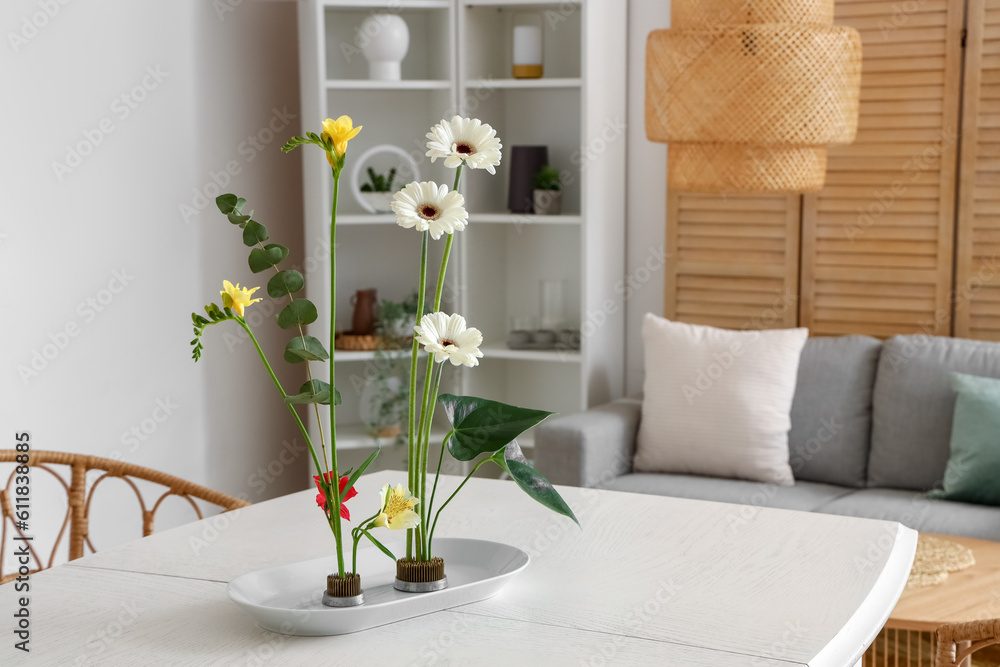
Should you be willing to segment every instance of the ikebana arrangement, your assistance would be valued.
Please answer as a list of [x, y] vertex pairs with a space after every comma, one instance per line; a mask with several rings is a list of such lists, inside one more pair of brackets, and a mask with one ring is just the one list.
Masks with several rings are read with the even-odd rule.
[[[222, 305], [207, 304], [204, 315], [192, 314], [195, 336], [191, 342], [196, 362], [203, 352], [203, 334], [209, 326], [232, 321], [243, 329], [253, 343], [267, 373], [304, 438], [316, 469], [317, 504], [334, 537], [337, 571], [328, 575], [322, 603], [332, 607], [348, 607], [365, 603], [357, 561], [358, 544], [366, 539], [396, 563], [396, 590], [421, 593], [447, 588], [446, 562], [434, 555], [434, 533], [442, 511], [453, 501], [469, 479], [484, 465], [495, 464], [531, 497], [549, 509], [577, 521], [574, 513], [549, 482], [525, 459], [516, 438], [552, 414], [547, 411], [518, 407], [480, 398], [438, 393], [447, 361], [453, 366], [477, 367], [484, 336], [460, 315], [441, 312], [445, 280], [455, 235], [468, 227], [468, 214], [460, 187], [464, 168], [482, 169], [495, 176], [503, 148], [493, 128], [479, 120], [459, 117], [440, 121], [427, 134], [427, 156], [456, 171], [452, 188], [432, 182], [411, 182], [394, 195], [392, 205], [398, 226], [420, 233], [420, 264], [410, 358], [407, 424], [408, 484], [384, 485], [372, 515], [354, 523], [348, 544], [342, 522], [352, 520], [346, 503], [356, 497], [355, 482], [378, 457], [378, 449], [354, 470], [342, 471], [338, 463], [336, 407], [342, 402], [336, 384], [333, 341], [336, 331], [337, 266], [337, 214], [340, 178], [346, 161], [348, 142], [362, 130], [348, 116], [324, 120], [322, 132], [293, 137], [281, 148], [286, 153], [308, 143], [325, 151], [332, 178], [329, 351], [320, 340], [304, 331], [319, 318], [316, 305], [297, 294], [305, 287], [305, 277], [297, 270], [278, 268], [288, 255], [288, 248], [270, 241], [266, 227], [254, 218], [245, 198], [229, 193], [217, 197], [218, 208], [242, 233], [243, 244], [250, 249], [248, 263], [252, 274], [272, 273], [265, 288], [269, 298], [288, 300], [276, 317], [277, 325], [293, 334], [282, 355], [287, 363], [303, 365], [305, 382], [292, 394], [283, 387], [244, 316], [246, 308], [262, 299], [253, 297], [259, 287], [248, 288], [223, 280]], [[455, 460], [470, 463], [470, 472], [455, 490], [437, 506], [438, 482], [446, 449]], [[433, 475], [429, 474], [431, 427], [439, 403], [450, 423]], [[446, 236], [432, 300], [427, 300], [429, 244]], [[378, 528], [407, 531], [405, 557], [397, 557], [373, 534]], [[313, 406], [319, 443], [314, 443], [296, 406]], [[427, 354], [422, 391], [417, 391], [421, 347]], [[326, 362], [328, 374], [324, 380], [314, 377], [311, 364]], [[323, 433], [320, 405], [329, 411], [329, 433]], [[351, 544], [350, 568], [344, 550]]]

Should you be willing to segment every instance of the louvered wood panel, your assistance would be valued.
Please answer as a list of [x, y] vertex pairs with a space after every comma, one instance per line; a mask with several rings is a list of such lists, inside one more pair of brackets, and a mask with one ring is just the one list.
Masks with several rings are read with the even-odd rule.
[[963, 130], [959, 194], [958, 238], [956, 251], [955, 312], [955, 336], [1000, 341], [1000, 211], [1000, 0], [969, 0], [968, 29], [963, 109]]
[[665, 316], [680, 321], [736, 329], [757, 329], [795, 326], [797, 320], [800, 201], [799, 196], [730, 196], [669, 193], [668, 198], [667, 227], [668, 262], [666, 283]]
[[836, 0], [836, 23], [857, 27], [863, 40], [863, 71], [859, 130], [855, 144], [830, 148], [826, 188], [803, 197], [801, 303], [800, 322], [816, 336], [860, 333], [883, 337], [914, 332], [943, 335], [951, 334], [951, 293], [953, 261], [955, 187], [961, 77], [962, 1], [935, 0], [907, 3], [862, 0]]

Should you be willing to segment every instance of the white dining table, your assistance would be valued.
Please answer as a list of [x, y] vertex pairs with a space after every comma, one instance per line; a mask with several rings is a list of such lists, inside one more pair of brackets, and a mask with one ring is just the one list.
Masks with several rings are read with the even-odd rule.
[[[879, 631], [904, 588], [915, 552], [916, 532], [892, 522], [589, 489], [557, 487], [577, 515], [583, 528], [535, 503], [509, 481], [473, 479], [442, 516], [437, 535], [495, 540], [527, 551], [532, 562], [497, 597], [352, 634], [324, 637], [286, 636], [261, 629], [226, 596], [227, 582], [240, 575], [270, 566], [331, 555], [333, 541], [328, 527], [319, 516], [311, 489], [175, 528], [41, 572], [30, 579], [31, 652], [14, 650], [15, 635], [8, 631], [0, 648], [0, 665], [504, 665], [644, 665], [780, 667], [853, 667]], [[405, 472], [389, 471], [361, 477], [349, 505], [356, 516], [368, 516], [377, 505], [380, 485], [405, 481]], [[11, 584], [0, 586], [0, 613], [9, 627], [19, 594]], [[457, 487], [460, 478], [443, 477], [439, 497]], [[381, 532], [392, 549], [399, 549], [403, 535]]]

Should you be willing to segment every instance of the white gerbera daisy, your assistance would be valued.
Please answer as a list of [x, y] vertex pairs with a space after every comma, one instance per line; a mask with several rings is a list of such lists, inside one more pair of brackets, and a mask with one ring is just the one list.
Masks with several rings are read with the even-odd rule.
[[477, 328], [467, 328], [465, 318], [457, 314], [448, 315], [442, 312], [426, 314], [421, 320], [420, 325], [415, 327], [418, 342], [422, 344], [429, 353], [434, 355], [435, 361], [441, 363], [449, 359], [454, 366], [463, 365], [473, 368], [479, 364], [478, 359], [484, 357], [479, 348], [483, 341], [482, 333]]
[[420, 232], [429, 230], [433, 239], [437, 240], [443, 235], [463, 230], [467, 224], [468, 214], [464, 207], [464, 195], [450, 190], [446, 186], [430, 182], [412, 182], [396, 193], [391, 206], [396, 215], [397, 225], [406, 228], [415, 228]]
[[450, 121], [443, 120], [432, 128], [426, 136], [429, 140], [427, 144], [427, 155], [433, 163], [438, 158], [443, 158], [447, 168], [454, 168], [463, 163], [474, 169], [484, 168], [491, 174], [496, 174], [495, 167], [500, 165], [502, 144], [496, 136], [496, 132], [491, 126], [476, 119], [463, 118], [457, 115]]

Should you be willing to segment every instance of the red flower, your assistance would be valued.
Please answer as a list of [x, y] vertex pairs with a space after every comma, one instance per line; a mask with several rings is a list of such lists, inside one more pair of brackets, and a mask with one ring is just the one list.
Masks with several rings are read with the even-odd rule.
[[[341, 517], [346, 520], [350, 520], [350, 513], [346, 506], [345, 502], [358, 494], [353, 485], [344, 496], [340, 509]], [[318, 505], [329, 513], [329, 511], [326, 507], [326, 498], [320, 483], [320, 476], [312, 476], [320, 492], [316, 497], [316, 501]], [[350, 479], [346, 476], [340, 478], [339, 489], [340, 493], [344, 494], [344, 489]], [[328, 482], [332, 481], [334, 473], [330, 472], [324, 474], [324, 479]]]

